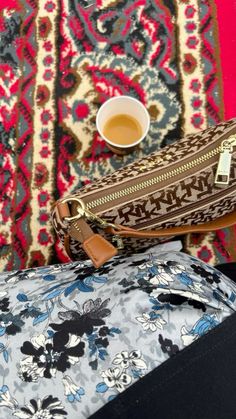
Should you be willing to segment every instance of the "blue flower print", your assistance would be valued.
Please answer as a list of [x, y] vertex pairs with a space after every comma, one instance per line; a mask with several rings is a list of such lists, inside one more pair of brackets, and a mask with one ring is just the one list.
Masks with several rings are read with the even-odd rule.
[[76, 401], [81, 401], [81, 398], [85, 393], [84, 389], [82, 387], [78, 387], [69, 376], [64, 376], [62, 380], [64, 387], [64, 392], [66, 396], [68, 401], [72, 403]]
[[198, 292], [201, 292], [202, 290], [202, 284], [200, 284], [193, 280], [194, 279], [190, 277], [188, 273], [182, 272], [181, 274], [177, 274], [176, 277], [183, 285], [189, 287], [189, 288], [194, 290]]
[[196, 291], [199, 292], [201, 291], [201, 284], [197, 283], [187, 272], [185, 266], [182, 265], [174, 261], [169, 261], [165, 262], [159, 262], [158, 265], [148, 269], [152, 276], [149, 281], [153, 285], [165, 288], [169, 286], [169, 284], [177, 280], [184, 286]]
[[136, 274], [137, 279], [142, 279], [148, 281], [152, 284], [155, 285], [167, 286], [169, 282], [173, 282], [174, 279], [173, 279], [169, 273], [165, 271], [163, 263], [158, 265], [154, 263], [155, 262], [151, 260], [147, 262], [142, 264], [138, 267], [139, 271], [137, 275]]
[[75, 290], [83, 292], [92, 292], [94, 291], [94, 287], [91, 285], [94, 283], [103, 284], [107, 282], [107, 278], [106, 277], [100, 276], [91, 275], [82, 280], [79, 276], [78, 279], [74, 281], [71, 285], [66, 288], [64, 293], [66, 297], [67, 296], [70, 295]]
[[0, 342], [0, 353], [4, 354], [3, 355], [3, 357], [6, 363], [8, 363], [9, 358], [9, 354], [7, 350], [7, 348], [4, 344]]
[[184, 325], [181, 329], [181, 336], [184, 346], [188, 345], [197, 339], [202, 336], [215, 327], [219, 324], [219, 321], [217, 320], [215, 315], [205, 314], [195, 323], [195, 324], [189, 332]]

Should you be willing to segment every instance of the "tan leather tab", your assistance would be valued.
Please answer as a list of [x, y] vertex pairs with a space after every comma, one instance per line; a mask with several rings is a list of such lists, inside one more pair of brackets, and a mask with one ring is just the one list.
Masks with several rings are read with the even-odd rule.
[[87, 239], [82, 245], [82, 247], [92, 261], [95, 267], [98, 268], [103, 265], [103, 264], [109, 260], [118, 253], [117, 249], [110, 243], [101, 236], [98, 234], [94, 234], [94, 235]]
[[72, 254], [70, 248], [70, 239], [72, 238], [76, 240], [80, 243], [82, 243], [94, 235], [93, 231], [84, 219], [81, 218], [77, 220], [75, 224], [71, 225], [68, 230], [68, 235], [67, 233], [64, 237], [64, 245], [66, 252], [69, 257], [69, 258], [73, 260]]
[[79, 218], [75, 223], [71, 224], [68, 230], [68, 234], [73, 238], [81, 243], [82, 243], [94, 234], [93, 230], [91, 228], [84, 218]]
[[58, 213], [62, 221], [65, 217], [67, 217], [71, 216], [71, 215], [68, 204], [67, 203], [63, 203], [59, 201], [57, 204], [57, 207]]
[[163, 229], [155, 230], [143, 230], [141, 231], [133, 229], [132, 228], [119, 225], [119, 230], [115, 230], [109, 227], [106, 231], [112, 234], [117, 235], [121, 237], [145, 238], [149, 238], [168, 237], [186, 234], [191, 233], [199, 233], [213, 231], [232, 226], [232, 225], [236, 224], [236, 211], [231, 213], [204, 224], [185, 225], [183, 226]]

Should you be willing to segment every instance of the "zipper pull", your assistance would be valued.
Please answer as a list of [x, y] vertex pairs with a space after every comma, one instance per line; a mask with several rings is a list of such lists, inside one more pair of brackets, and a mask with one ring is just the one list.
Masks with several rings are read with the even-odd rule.
[[231, 161], [232, 157], [233, 147], [236, 146], [236, 137], [231, 135], [228, 139], [223, 141], [221, 145], [221, 151], [216, 174], [215, 179], [215, 184], [219, 185], [223, 185], [227, 186], [229, 183], [230, 177]]

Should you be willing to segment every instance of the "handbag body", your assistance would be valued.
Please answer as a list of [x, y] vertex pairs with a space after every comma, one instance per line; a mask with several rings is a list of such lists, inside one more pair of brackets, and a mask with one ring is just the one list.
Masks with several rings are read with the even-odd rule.
[[91, 259], [97, 268], [117, 253], [119, 249], [129, 249], [149, 239], [168, 240], [172, 237], [192, 232], [212, 231], [233, 225], [236, 221], [236, 118], [216, 125], [196, 134], [190, 135], [150, 155], [114, 172], [109, 175], [98, 180], [57, 201], [54, 206], [52, 213], [52, 222], [70, 258], [74, 260], [81, 258], [81, 251], [85, 252]]

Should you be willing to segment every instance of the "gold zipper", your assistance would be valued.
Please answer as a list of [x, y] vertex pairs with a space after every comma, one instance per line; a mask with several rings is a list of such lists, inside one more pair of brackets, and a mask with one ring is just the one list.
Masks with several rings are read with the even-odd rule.
[[221, 149], [221, 145], [213, 150], [202, 156], [177, 168], [148, 180], [144, 181], [132, 186], [124, 188], [119, 191], [112, 193], [87, 203], [86, 202], [86, 206], [89, 210], [120, 198], [125, 197], [135, 192], [143, 190], [160, 182], [168, 180], [175, 176], [183, 173], [188, 170], [193, 168], [204, 162], [220, 153]]
[[219, 146], [197, 158], [170, 171], [146, 180], [142, 181], [135, 185], [130, 186], [104, 196], [85, 203], [83, 200], [75, 196], [73, 196], [62, 199], [59, 204], [68, 203], [72, 204], [76, 202], [76, 214], [72, 216], [68, 216], [64, 217], [64, 221], [67, 225], [72, 223], [75, 229], [81, 233], [81, 229], [77, 224], [78, 219], [83, 218], [95, 224], [102, 229], [111, 228], [117, 233], [113, 235], [112, 241], [115, 242], [118, 249], [124, 248], [122, 239], [119, 234], [120, 226], [105, 220], [92, 212], [91, 209], [92, 209], [127, 196], [150, 187], [164, 181], [166, 181], [191, 169], [194, 168], [219, 154], [220, 154], [215, 180], [215, 183], [221, 185], [228, 185], [230, 178], [230, 174], [231, 160], [234, 146], [236, 146], [236, 135], [234, 134], [223, 140]]
[[230, 136], [229, 138], [223, 141], [221, 145], [220, 156], [216, 173], [215, 182], [216, 184], [221, 185], [228, 185], [230, 178], [231, 158], [232, 160], [233, 147], [236, 146], [236, 137], [234, 136]]
[[227, 185], [229, 182], [231, 159], [233, 148], [236, 144], [236, 135], [232, 135], [221, 142], [219, 146], [199, 157], [170, 171], [141, 182], [137, 184], [130, 186], [85, 203], [82, 199], [75, 197], [67, 197], [60, 202], [71, 202], [76, 201], [77, 205], [76, 208], [76, 212], [75, 216], [65, 217], [65, 221], [72, 222], [83, 216], [93, 222], [96, 222], [103, 228], [110, 226], [114, 227], [114, 225], [106, 222], [91, 211], [92, 209], [127, 196], [131, 195], [136, 192], [141, 191], [152, 186], [164, 181], [166, 181], [191, 169], [220, 154], [215, 180], [215, 183], [221, 185]]
[[[231, 135], [227, 140], [222, 141], [221, 145], [212, 150], [205, 154], [175, 169], [139, 183], [122, 189], [86, 203], [86, 208], [90, 210], [102, 205], [109, 203], [121, 198], [126, 197], [136, 192], [141, 191], [147, 188], [157, 184], [160, 182], [168, 180], [172, 178], [177, 175], [184, 173], [186, 171], [198, 166], [208, 160], [220, 153], [220, 157], [216, 176], [215, 181], [216, 184], [227, 185], [229, 182], [229, 177], [232, 151], [234, 146], [236, 146], [236, 139], [235, 135]], [[222, 179], [222, 174], [225, 176]]]
[[138, 191], [143, 190], [159, 183], [160, 182], [168, 180], [175, 176], [183, 173], [201, 164], [219, 154], [220, 154], [215, 180], [215, 183], [221, 185], [228, 185], [230, 176], [231, 159], [234, 145], [236, 146], [236, 135], [231, 135], [227, 140], [223, 140], [219, 146], [214, 149], [195, 159], [174, 169], [153, 178], [141, 182], [135, 185], [121, 189], [121, 190], [102, 197], [86, 203], [81, 199], [76, 197], [77, 196], [64, 198], [61, 202], [62, 203], [70, 202], [68, 203], [72, 204], [74, 200], [77, 203], [76, 208], [76, 213], [74, 216], [64, 217], [64, 221], [68, 223], [73, 223], [74, 227], [78, 230], [78, 227], [76, 221], [82, 217], [103, 229], [110, 227], [118, 233], [113, 236], [112, 241], [116, 243], [116, 248], [121, 249], [124, 247], [122, 239], [119, 235], [120, 226], [109, 222], [100, 217], [92, 212], [91, 209], [95, 208], [121, 198], [126, 197]]

